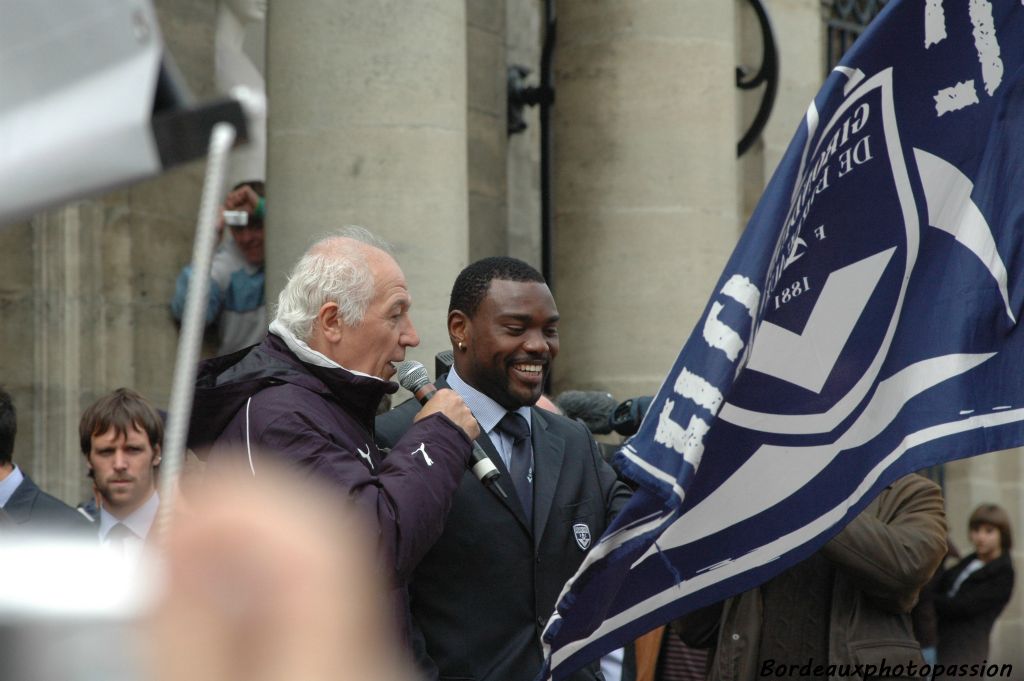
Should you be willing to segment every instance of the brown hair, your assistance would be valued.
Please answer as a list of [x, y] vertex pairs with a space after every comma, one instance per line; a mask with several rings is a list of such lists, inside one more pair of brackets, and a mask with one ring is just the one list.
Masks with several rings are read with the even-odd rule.
[[993, 504], [982, 504], [975, 509], [969, 520], [969, 529], [973, 530], [983, 523], [996, 527], [1000, 532], [1001, 549], [1005, 552], [1009, 551], [1012, 545], [1012, 533], [1008, 514], [1000, 506]]
[[91, 440], [93, 436], [102, 434], [112, 428], [117, 436], [125, 436], [130, 426], [143, 431], [148, 435], [151, 447], [155, 448], [162, 445], [164, 423], [157, 411], [146, 399], [136, 392], [127, 388], [120, 388], [94, 402], [83, 414], [79, 425], [80, 443], [83, 455], [88, 456], [92, 447]]

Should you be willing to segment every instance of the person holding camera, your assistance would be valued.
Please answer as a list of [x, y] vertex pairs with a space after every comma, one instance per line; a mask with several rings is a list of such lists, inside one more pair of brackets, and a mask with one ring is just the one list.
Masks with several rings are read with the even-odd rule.
[[[224, 355], [259, 343], [267, 334], [267, 322], [265, 300], [264, 239], [265, 190], [263, 181], [251, 180], [236, 185], [225, 198], [222, 215], [218, 223], [218, 237], [221, 242], [212, 261], [210, 289], [206, 313], [206, 325], [217, 323], [219, 340], [217, 355]], [[179, 274], [171, 304], [171, 310], [175, 319], [180, 322], [184, 313], [185, 299], [193, 267], [187, 264]], [[222, 238], [225, 225], [229, 230], [232, 237], [226, 241]]]

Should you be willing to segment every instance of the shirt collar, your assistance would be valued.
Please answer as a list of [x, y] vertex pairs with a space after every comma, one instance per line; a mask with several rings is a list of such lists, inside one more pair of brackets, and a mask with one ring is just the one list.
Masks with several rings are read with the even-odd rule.
[[[490, 397], [471, 386], [460, 377], [453, 366], [446, 379], [449, 387], [461, 396], [479, 423], [484, 432], [490, 433], [508, 412], [507, 410]], [[531, 408], [527, 406], [523, 406], [514, 411], [521, 414], [532, 428]]]
[[16, 464], [14, 465], [13, 470], [4, 480], [0, 481], [0, 508], [5, 507], [14, 493], [24, 480], [24, 476]]
[[269, 326], [269, 331], [280, 337], [295, 356], [303, 362], [317, 366], [334, 369], [342, 369], [354, 375], [370, 378], [384, 382], [381, 378], [342, 366], [325, 355], [313, 349], [306, 343], [296, 337], [293, 333], [276, 319]]
[[118, 519], [101, 506], [99, 517], [99, 538], [101, 542], [105, 540], [111, 529], [118, 523], [124, 524], [140, 539], [146, 538], [154, 521], [159, 505], [159, 495], [155, 490], [148, 500], [140, 507], [123, 519]]

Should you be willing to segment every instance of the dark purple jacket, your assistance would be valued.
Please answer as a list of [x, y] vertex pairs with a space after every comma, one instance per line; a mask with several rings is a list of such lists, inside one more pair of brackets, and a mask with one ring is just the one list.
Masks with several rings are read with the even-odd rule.
[[270, 334], [260, 346], [203, 362], [200, 366], [188, 444], [202, 456], [207, 454], [212, 469], [232, 468], [245, 475], [257, 475], [269, 456], [284, 461], [293, 468], [339, 488], [376, 526], [383, 563], [392, 573], [393, 586], [402, 587], [418, 563], [440, 535], [455, 492], [466, 470], [472, 444], [464, 432], [446, 417], [437, 413], [416, 423], [385, 458], [374, 444], [373, 429], [375, 410], [384, 394], [396, 392], [398, 385], [336, 369], [330, 369], [301, 362], [278, 336]]

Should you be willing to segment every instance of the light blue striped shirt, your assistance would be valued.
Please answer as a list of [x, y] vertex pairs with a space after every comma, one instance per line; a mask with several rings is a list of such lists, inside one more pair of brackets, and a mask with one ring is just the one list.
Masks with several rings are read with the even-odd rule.
[[[502, 433], [496, 429], [497, 425], [506, 414], [507, 410], [491, 398], [469, 385], [459, 377], [453, 365], [447, 377], [447, 381], [450, 388], [460, 395], [476, 418], [481, 428], [488, 436], [499, 453], [506, 468], [510, 468], [510, 460], [513, 446], [513, 442], [511, 437]], [[515, 410], [525, 418], [532, 431], [531, 409], [527, 405]]]

